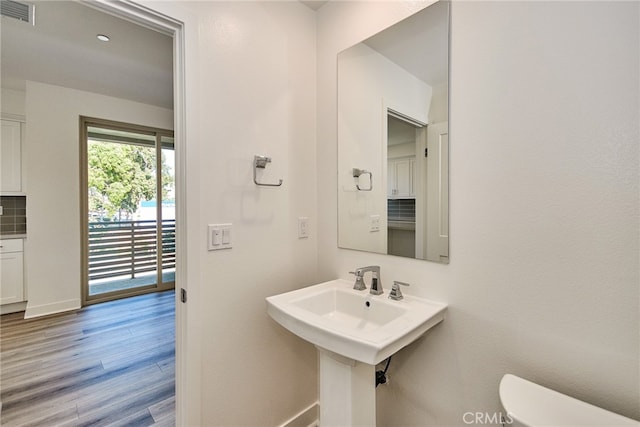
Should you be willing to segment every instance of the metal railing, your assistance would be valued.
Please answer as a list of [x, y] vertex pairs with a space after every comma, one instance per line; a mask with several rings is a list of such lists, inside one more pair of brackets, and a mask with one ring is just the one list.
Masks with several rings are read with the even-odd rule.
[[[139, 273], [154, 271], [158, 270], [157, 220], [144, 220], [142, 221], [92, 222], [88, 223], [88, 252], [89, 256], [88, 269], [89, 281], [94, 280], [114, 277], [129, 276], [134, 279]], [[175, 268], [175, 220], [162, 220], [161, 258], [162, 270]]]

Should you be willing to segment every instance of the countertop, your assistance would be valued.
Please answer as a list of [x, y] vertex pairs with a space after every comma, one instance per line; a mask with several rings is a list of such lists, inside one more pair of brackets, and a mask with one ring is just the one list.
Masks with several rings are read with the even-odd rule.
[[0, 235], [0, 240], [15, 239], [25, 239], [27, 238], [27, 234], [3, 234], [5, 235]]
[[415, 222], [410, 221], [406, 221], [388, 220], [387, 225], [388, 229], [409, 230], [415, 230]]

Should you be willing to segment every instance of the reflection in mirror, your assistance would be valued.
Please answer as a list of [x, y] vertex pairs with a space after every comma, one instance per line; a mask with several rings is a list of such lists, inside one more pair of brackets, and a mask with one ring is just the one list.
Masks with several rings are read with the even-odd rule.
[[[338, 54], [338, 247], [449, 263], [449, 177], [448, 101], [449, 2], [439, 1], [362, 42]], [[354, 169], [368, 173], [355, 174]]]

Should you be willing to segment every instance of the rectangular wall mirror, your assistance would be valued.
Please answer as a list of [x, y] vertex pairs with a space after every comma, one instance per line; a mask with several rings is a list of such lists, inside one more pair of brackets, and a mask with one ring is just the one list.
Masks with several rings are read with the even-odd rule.
[[449, 107], [449, 1], [438, 1], [396, 24], [338, 54], [338, 246], [344, 248], [407, 257], [445, 263], [449, 263], [449, 141], [448, 137]]

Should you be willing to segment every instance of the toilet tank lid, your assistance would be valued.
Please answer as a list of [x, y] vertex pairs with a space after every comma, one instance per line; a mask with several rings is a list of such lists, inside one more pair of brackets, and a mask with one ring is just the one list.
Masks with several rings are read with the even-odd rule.
[[617, 426], [624, 427], [629, 426], [640, 427], [640, 422], [631, 419], [584, 402], [534, 383], [511, 374], [505, 374], [502, 379], [499, 386], [499, 394], [503, 407], [513, 420], [525, 425], [533, 427], [542, 426], [552, 426], [556, 427], [565, 426]]

